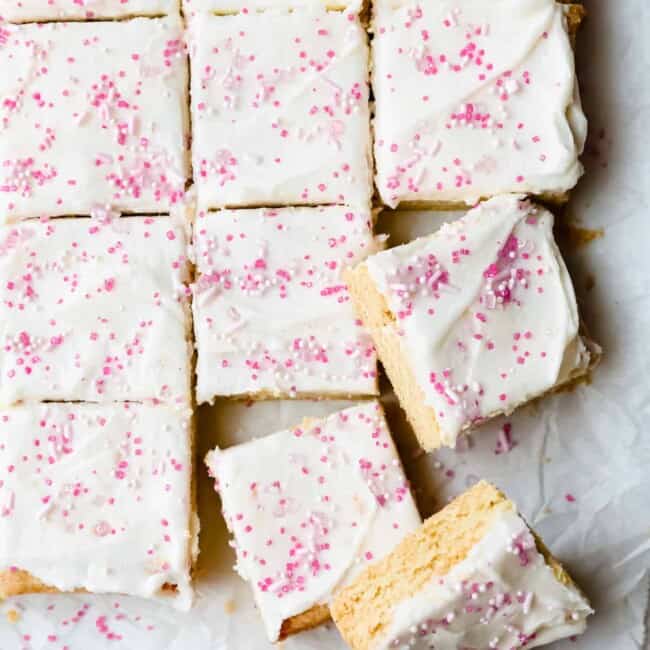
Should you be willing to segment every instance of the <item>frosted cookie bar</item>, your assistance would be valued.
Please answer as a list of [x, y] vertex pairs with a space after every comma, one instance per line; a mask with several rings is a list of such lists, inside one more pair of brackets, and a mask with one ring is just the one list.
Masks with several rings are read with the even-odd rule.
[[197, 272], [193, 306], [197, 359], [197, 400], [204, 403], [217, 396], [275, 397], [368, 395], [377, 393], [376, 355], [370, 337], [356, 317], [342, 275], [345, 268], [356, 264], [378, 249], [372, 234], [369, 212], [330, 206], [318, 208], [255, 209], [206, 213], [199, 216], [195, 225], [194, 242]]
[[188, 297], [189, 274], [184, 233], [167, 217], [134, 217], [118, 219], [59, 219], [46, 222], [30, 221], [0, 227], [0, 404], [7, 405], [20, 401], [65, 400], [102, 402], [151, 399], [190, 402], [191, 358], [191, 316]]
[[236, 570], [250, 584], [271, 642], [322, 623], [329, 618], [328, 603], [335, 589], [348, 582], [370, 561], [384, 557], [406, 534], [419, 527], [420, 519], [379, 404], [373, 401], [338, 412], [325, 419], [306, 421], [301, 426], [222, 451], [216, 450], [207, 455], [206, 462], [221, 496], [224, 516], [233, 535], [237, 558]]
[[191, 16], [201, 12], [211, 12], [222, 15], [244, 11], [255, 11], [283, 9], [300, 9], [307, 8], [311, 9], [346, 10], [360, 12], [365, 3], [361, 0], [183, 0], [182, 4], [185, 15]]
[[50, 403], [24, 405], [0, 411], [0, 598], [29, 592], [85, 590], [92, 593], [117, 593], [171, 599], [178, 608], [188, 609], [192, 600], [190, 569], [197, 552], [198, 519], [195, 514], [192, 481], [192, 433], [191, 408], [183, 407], [148, 406], [131, 403], [103, 405]]
[[335, 204], [366, 205], [371, 194], [367, 48], [365, 32], [352, 14], [296, 10], [292, 12], [273, 12], [218, 16], [198, 13], [190, 22], [190, 52], [192, 73], [193, 167], [200, 205], [210, 208], [222, 207]]
[[509, 413], [518, 406], [586, 373], [593, 355], [579, 333], [579, 317], [572, 283], [553, 237], [553, 216], [547, 211], [524, 200], [522, 195], [506, 195], [484, 202], [457, 221], [444, 226], [434, 234], [372, 256], [345, 276], [358, 312], [369, 329], [389, 378], [423, 448], [429, 451], [442, 445], [453, 446], [460, 433], [496, 414]]
[[480, 198], [507, 192], [523, 192], [542, 196], [550, 200], [564, 200], [584, 170], [578, 159], [584, 146], [587, 126], [580, 102], [569, 29], [575, 30], [582, 13], [573, 7], [550, 0], [500, 0], [480, 3], [473, 0], [429, 0], [419, 3], [383, 0], [375, 7], [373, 52], [373, 87], [376, 99], [375, 138], [376, 182], [382, 201], [392, 207], [405, 202], [440, 207], [451, 204], [473, 204]]
[[13, 22], [30, 22], [64, 20], [87, 20], [124, 18], [134, 16], [161, 16], [177, 12], [179, 8], [179, 0], [0, 0], [0, 17], [6, 21]]
[[559, 563], [550, 554], [518, 514], [515, 505], [488, 483], [480, 482], [424, 523], [419, 530], [408, 535], [390, 555], [369, 567], [350, 585], [337, 594], [332, 607], [332, 615], [344, 638], [353, 650], [376, 650], [392, 648], [455, 650], [462, 648], [510, 649], [531, 648], [583, 632], [592, 608]]
[[189, 165], [187, 99], [188, 73], [180, 20], [172, 17], [161, 19], [138, 19], [116, 22], [63, 23], [4, 25], [4, 47], [0, 47], [0, 169], [0, 223], [39, 216], [89, 215], [96, 205], [111, 205], [120, 212], [163, 213], [183, 197]]

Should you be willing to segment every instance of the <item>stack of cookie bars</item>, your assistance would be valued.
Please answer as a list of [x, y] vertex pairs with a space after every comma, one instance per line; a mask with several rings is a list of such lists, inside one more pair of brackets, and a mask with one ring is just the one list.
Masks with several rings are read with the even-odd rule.
[[[115, 592], [169, 600], [183, 609], [192, 603], [191, 573], [199, 549], [194, 483], [194, 407], [217, 399], [362, 398], [378, 397], [377, 352], [424, 449], [451, 446], [468, 429], [586, 374], [599, 351], [582, 333], [571, 281], [552, 236], [552, 214], [525, 197], [561, 204], [582, 173], [579, 159], [586, 133], [570, 46], [583, 10], [549, 0], [377, 0], [372, 7], [336, 2], [274, 0], [121, 0], [0, 0], [0, 334], [0, 596], [43, 591]], [[435, 638], [447, 648], [470, 646], [476, 621], [459, 616], [422, 628], [426, 607], [404, 613], [405, 588], [395, 589], [396, 624], [386, 604], [369, 606], [386, 617], [366, 631], [367, 593], [377, 594], [373, 564], [385, 558], [386, 571], [400, 563], [391, 556], [428, 543], [379, 402], [369, 399], [335, 415], [208, 455], [206, 462], [216, 481], [237, 552], [237, 571], [250, 582], [271, 641], [324, 622], [331, 611], [352, 648], [412, 647]], [[590, 606], [541, 545], [534, 578], [563, 615], [543, 616], [529, 597], [502, 600], [497, 608], [512, 630], [490, 630], [489, 647], [527, 647], [581, 631]], [[478, 204], [463, 219], [407, 246], [383, 251], [385, 240], [373, 232], [377, 208], [443, 210]], [[462, 506], [476, 505], [480, 530], [489, 535], [492, 509], [509, 513], [506, 524], [536, 553], [513, 506], [491, 486], [480, 484]], [[445, 559], [446, 574], [483, 540], [469, 528], [454, 561]], [[426, 524], [440, 555], [440, 524]]]

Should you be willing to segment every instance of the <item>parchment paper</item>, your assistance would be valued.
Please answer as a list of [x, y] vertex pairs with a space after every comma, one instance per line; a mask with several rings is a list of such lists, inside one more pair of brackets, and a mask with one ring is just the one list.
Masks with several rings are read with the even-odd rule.
[[[582, 314], [594, 338], [602, 344], [606, 354], [590, 385], [556, 395], [481, 428], [459, 451], [422, 455], [385, 384], [384, 403], [423, 516], [430, 514], [479, 477], [489, 478], [505, 489], [588, 594], [597, 612], [583, 637], [551, 646], [555, 650], [631, 650], [644, 647], [650, 560], [650, 158], [648, 153], [650, 109], [650, 3], [646, 0], [585, 0], [590, 14], [579, 39], [578, 61], [585, 108], [590, 119], [590, 137], [585, 158], [587, 173], [573, 197], [570, 211], [574, 224], [593, 230], [604, 229], [604, 236], [583, 247], [564, 246], [581, 304]], [[182, 615], [167, 606], [126, 597], [34, 596], [16, 598], [0, 605], [0, 650], [102, 650], [261, 650], [269, 648], [247, 586], [232, 572], [233, 556], [210, 481], [202, 464], [198, 465], [202, 530], [195, 609]], [[220, 403], [200, 411], [199, 456], [217, 443], [223, 447], [294, 424], [305, 415], [322, 415], [347, 405], [340, 402], [272, 402], [251, 405]], [[440, 214], [383, 214], [378, 229], [391, 233], [391, 245], [434, 230], [442, 220]], [[331, 624], [284, 642], [285, 650], [319, 650], [345, 647]], [[503, 426], [510, 423], [513, 448], [508, 451]]]

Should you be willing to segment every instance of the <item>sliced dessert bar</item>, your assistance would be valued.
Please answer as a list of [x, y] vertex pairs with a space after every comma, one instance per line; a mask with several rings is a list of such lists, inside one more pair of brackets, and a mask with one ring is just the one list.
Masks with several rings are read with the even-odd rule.
[[518, 406], [584, 374], [597, 354], [590, 354], [590, 344], [579, 335], [579, 319], [573, 285], [553, 237], [553, 215], [516, 195], [506, 195], [481, 203], [458, 221], [445, 225], [434, 234], [372, 256], [345, 276], [358, 312], [373, 337], [378, 354], [422, 446], [428, 451], [442, 445], [453, 446], [460, 433], [490, 417], [510, 412]]
[[501, 0], [482, 2], [471, 0], [426, 0], [420, 3], [381, 0], [375, 8], [373, 52], [373, 87], [376, 99], [375, 152], [378, 191], [384, 203], [393, 207], [403, 202], [441, 207], [459, 204], [473, 204], [479, 199], [506, 192], [523, 192], [542, 196], [550, 200], [564, 200], [583, 172], [579, 159], [586, 136], [586, 120], [581, 108], [570, 37], [582, 14], [580, 5], [570, 6], [550, 0]]
[[156, 399], [186, 403], [191, 400], [191, 314], [189, 306], [189, 273], [184, 232], [168, 217], [133, 217], [129, 218], [35, 220], [0, 227], [0, 404], [8, 405], [21, 401], [103, 401]]
[[508, 650], [515, 648], [531, 648], [583, 632], [591, 609], [587, 601], [558, 562], [550, 554], [518, 514], [515, 505], [489, 483], [481, 482], [456, 499], [440, 512], [427, 520], [419, 530], [410, 534], [384, 559], [366, 568], [354, 582], [337, 593], [331, 608], [333, 619], [352, 650], [381, 650], [395, 648], [411, 650], [477, 648]]
[[192, 74], [193, 165], [200, 205], [207, 208], [334, 204], [366, 205], [371, 195], [370, 149], [368, 93], [368, 52], [365, 32], [354, 15], [316, 10], [297, 9], [293, 12], [279, 11], [221, 16], [199, 13], [190, 20], [190, 51]]
[[179, 12], [179, 0], [0, 0], [0, 17], [6, 21], [13, 22], [37, 22], [41, 21], [117, 19], [136, 16], [161, 16]]
[[192, 479], [192, 410], [186, 406], [148, 406], [132, 403], [93, 405], [89, 404], [31, 403], [0, 411], [0, 598], [31, 592], [84, 590], [93, 593], [117, 593], [151, 597], [171, 598], [179, 608], [188, 609], [192, 600], [190, 569], [197, 551], [198, 520], [195, 513]]
[[189, 169], [187, 89], [188, 69], [179, 17], [156, 19], [141, 18], [115, 22], [104, 21], [14, 25], [5, 25], [0, 43], [0, 99], [0, 223], [31, 217], [89, 215], [98, 206], [109, 204], [119, 211], [137, 213], [165, 213], [182, 198]]
[[221, 451], [210, 452], [206, 461], [221, 496], [224, 516], [233, 535], [237, 558], [236, 569], [251, 587], [271, 641], [322, 623], [329, 618], [328, 603], [335, 589], [353, 578], [368, 562], [383, 557], [407, 534], [419, 527], [420, 519], [379, 404], [373, 401], [338, 412], [325, 419], [307, 421], [295, 428]]
[[197, 351], [197, 397], [199, 402], [211, 401], [215, 396], [271, 397], [371, 395], [377, 392], [376, 356], [370, 337], [356, 317], [342, 276], [344, 269], [359, 262], [378, 248], [372, 233], [369, 212], [334, 206], [316, 208], [255, 209], [213, 212], [200, 215], [195, 223], [194, 242], [197, 271], [193, 308]]
[[359, 13], [365, 5], [364, 0], [182, 0], [183, 10], [186, 17], [202, 12], [210, 12], [220, 15], [231, 14], [246, 11], [257, 11], [299, 9], [324, 9], [337, 11], [348, 10]]

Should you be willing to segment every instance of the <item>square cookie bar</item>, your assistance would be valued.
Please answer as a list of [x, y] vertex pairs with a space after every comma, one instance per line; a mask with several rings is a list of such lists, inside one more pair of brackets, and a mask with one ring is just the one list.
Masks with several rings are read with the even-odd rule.
[[376, 650], [392, 648], [455, 650], [462, 648], [508, 649], [531, 648], [584, 632], [591, 607], [569, 576], [517, 513], [516, 506], [490, 484], [481, 481], [425, 522], [419, 530], [410, 534], [384, 559], [366, 568], [353, 583], [337, 594], [331, 609], [336, 624], [352, 650]]
[[110, 220], [88, 219], [57, 219], [46, 222], [30, 221], [0, 227], [0, 404], [8, 405], [21, 401], [138, 401], [148, 399], [186, 402], [190, 400], [191, 362], [191, 316], [188, 297], [189, 273], [184, 232], [167, 217], [134, 217]]
[[183, 0], [182, 4], [185, 16], [191, 16], [203, 12], [209, 12], [222, 15], [236, 13], [244, 11], [258, 11], [292, 9], [306, 9], [348, 10], [358, 13], [366, 3], [362, 0]]
[[334, 204], [366, 205], [371, 194], [368, 88], [368, 52], [365, 32], [354, 15], [333, 12], [297, 10], [292, 12], [273, 12], [217, 16], [199, 13], [190, 23], [190, 52], [192, 71], [193, 165], [200, 205], [207, 208]]
[[309, 420], [292, 430], [283, 431], [251, 442], [208, 454], [206, 461], [221, 496], [224, 517], [233, 536], [237, 557], [236, 571], [250, 584], [271, 642], [324, 622], [329, 618], [328, 603], [335, 590], [350, 580], [370, 561], [383, 557], [408, 533], [416, 529], [421, 522], [379, 403], [372, 401], [341, 411], [321, 420]]
[[355, 316], [346, 285], [342, 278], [343, 271], [377, 250], [377, 243], [372, 234], [370, 214], [343, 207], [330, 206], [318, 208], [288, 208], [223, 211], [200, 215], [195, 225], [194, 244], [198, 279], [194, 287], [194, 323], [197, 352], [197, 398], [199, 402], [211, 401], [215, 396], [279, 397], [314, 396], [342, 397], [377, 394], [376, 354], [369, 335]]
[[522, 192], [541, 195], [550, 200], [564, 200], [583, 172], [579, 159], [586, 136], [586, 120], [581, 108], [569, 32], [568, 13], [574, 30], [582, 12], [551, 0], [501, 0], [482, 2], [471, 0], [426, 0], [422, 3], [382, 1], [375, 7], [373, 53], [373, 87], [376, 99], [375, 152], [378, 191], [384, 203], [392, 207], [404, 202], [440, 207], [451, 204], [473, 204], [480, 198], [507, 192]]
[[137, 213], [165, 213], [183, 197], [189, 165], [187, 97], [188, 71], [179, 17], [159, 19], [136, 19], [116, 22], [58, 23], [4, 26], [4, 47], [0, 46], [0, 187], [0, 223], [31, 217], [89, 215], [97, 205], [109, 204], [119, 211]]
[[179, 8], [179, 0], [0, 0], [0, 17], [6, 21], [13, 22], [30, 22], [64, 20], [90, 20], [123, 18], [135, 16], [161, 16], [177, 12]]
[[112, 593], [171, 598], [176, 606], [186, 610], [192, 602], [190, 571], [197, 552], [198, 519], [195, 513], [192, 474], [192, 423], [190, 407], [147, 406], [133, 403], [95, 404], [31, 403], [0, 411], [0, 598], [30, 592], [85, 590], [92, 593]]
[[429, 451], [442, 445], [454, 446], [459, 433], [497, 414], [510, 413], [518, 406], [586, 373], [592, 360], [597, 358], [597, 349], [579, 335], [579, 317], [572, 283], [553, 237], [553, 216], [547, 211], [528, 202], [520, 195], [504, 195], [480, 204], [458, 221], [445, 225], [435, 234], [374, 255], [345, 276], [358, 312], [369, 329], [389, 378], [423, 448]]

